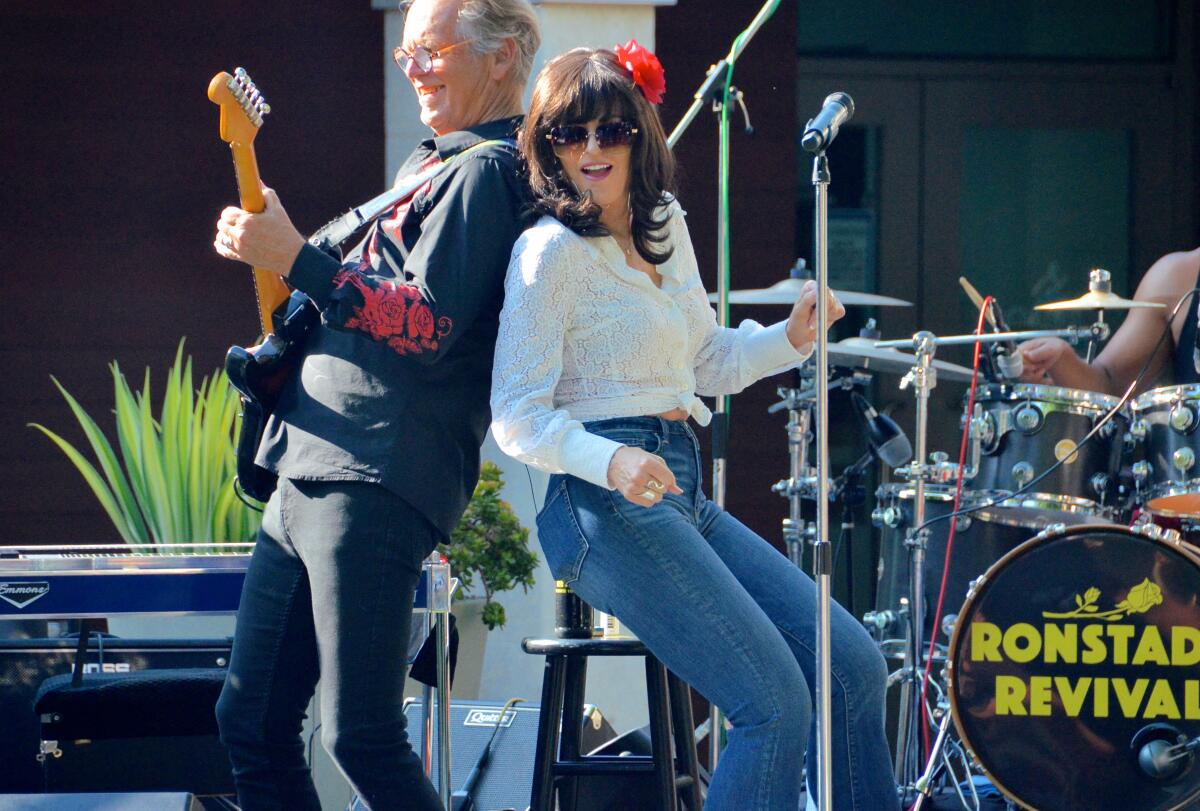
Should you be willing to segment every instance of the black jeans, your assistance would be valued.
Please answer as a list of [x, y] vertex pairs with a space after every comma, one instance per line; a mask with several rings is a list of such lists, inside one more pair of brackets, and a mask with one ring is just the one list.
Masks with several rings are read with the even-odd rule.
[[228, 676], [216, 709], [221, 737], [229, 749], [239, 800], [244, 811], [321, 811], [306, 760], [301, 726], [320, 677], [321, 740], [353, 788], [372, 811], [441, 809], [440, 802], [406, 736], [402, 699], [413, 599], [423, 560], [439, 541], [434, 527], [402, 499], [378, 485], [360, 482], [282, 480], [267, 505], [243, 588]]

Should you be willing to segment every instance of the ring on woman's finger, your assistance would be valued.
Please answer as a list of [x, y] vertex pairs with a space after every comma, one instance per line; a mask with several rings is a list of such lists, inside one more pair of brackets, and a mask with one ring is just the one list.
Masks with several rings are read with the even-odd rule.
[[233, 248], [233, 241], [229, 235], [223, 235], [221, 239], [221, 244], [227, 248]]
[[660, 491], [664, 489], [664, 485], [656, 479], [651, 478], [647, 482], [646, 486], [651, 490]]
[[652, 491], [647, 489], [642, 491], [639, 495], [645, 500], [653, 502], [656, 498], [656, 494]]

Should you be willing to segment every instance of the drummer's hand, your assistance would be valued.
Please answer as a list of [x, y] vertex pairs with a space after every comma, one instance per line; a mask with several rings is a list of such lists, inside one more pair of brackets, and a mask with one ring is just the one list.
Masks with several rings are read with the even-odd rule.
[[251, 213], [236, 207], [226, 207], [218, 220], [214, 247], [221, 256], [275, 272], [286, 277], [305, 242], [304, 238], [293, 225], [274, 191], [263, 187], [265, 210], [260, 213]]
[[1052, 371], [1068, 352], [1073, 354], [1073, 350], [1067, 342], [1059, 338], [1045, 337], [1032, 339], [1019, 345], [1018, 350], [1021, 355], [1024, 367], [1021, 380], [1028, 383], [1042, 383], [1053, 382]]
[[623, 446], [613, 455], [608, 468], [609, 485], [615, 488], [631, 503], [644, 507], [650, 507], [659, 502], [667, 491], [679, 495], [684, 492], [677, 486], [674, 475], [662, 458], [635, 447]]
[[[816, 296], [816, 281], [810, 280], [803, 285], [800, 296], [793, 306], [787, 322], [786, 333], [791, 344], [798, 350], [803, 350], [815, 340], [817, 329]], [[831, 291], [826, 290], [826, 315], [830, 325], [845, 315], [845, 308]]]

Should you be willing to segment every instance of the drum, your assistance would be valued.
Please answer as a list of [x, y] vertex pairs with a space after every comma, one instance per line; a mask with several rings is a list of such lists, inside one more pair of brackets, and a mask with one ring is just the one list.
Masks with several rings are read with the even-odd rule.
[[[978, 512], [956, 518], [957, 526], [942, 613], [943, 617], [956, 613], [963, 602], [970, 582], [1003, 556], [1052, 523], [1060, 522], [1074, 524], [1096, 519], [1080, 514], [986, 508]], [[909, 585], [909, 552], [905, 542], [908, 530], [914, 526], [915, 488], [911, 483], [882, 485], [876, 492], [877, 505], [872, 514], [873, 521], [882, 531], [876, 605], [876, 627], [886, 635], [904, 636], [900, 611], [908, 605]], [[930, 526], [925, 559], [923, 640], [932, 638], [934, 616], [944, 568], [950, 521], [941, 519]], [[925, 492], [925, 520], [947, 515], [953, 508], [954, 484], [926, 485]], [[980, 493], [964, 492], [960, 509], [980, 503]]]
[[1200, 769], [1187, 765], [1172, 777], [1150, 762], [1140, 766], [1138, 758], [1200, 733], [1200, 555], [1174, 537], [1136, 532], [1123, 526], [1076, 526], [1039, 535], [1004, 556], [978, 580], [961, 609], [951, 642], [948, 668], [951, 714], [963, 742], [996, 786], [1015, 803], [1036, 811], [1076, 809], [1091, 811], [1166, 811], [1188, 807], [1200, 796]]
[[1138, 504], [1144, 510], [1169, 516], [1200, 516], [1200, 472], [1197, 468], [1200, 454], [1200, 383], [1153, 389], [1135, 399], [1132, 410], [1133, 418], [1130, 433], [1139, 444], [1142, 458], [1132, 465]]
[[1115, 516], [1119, 498], [1118, 475], [1129, 418], [1122, 412], [1109, 421], [1097, 436], [1080, 449], [1079, 444], [1096, 422], [1119, 402], [1118, 398], [1086, 391], [1031, 384], [993, 384], [981, 389], [976, 399], [985, 413], [979, 470], [970, 485], [973, 490], [997, 493], [1017, 491], [1060, 459], [1064, 464], [1019, 499], [1020, 506], [1038, 509], [1084, 513], [1110, 520]]

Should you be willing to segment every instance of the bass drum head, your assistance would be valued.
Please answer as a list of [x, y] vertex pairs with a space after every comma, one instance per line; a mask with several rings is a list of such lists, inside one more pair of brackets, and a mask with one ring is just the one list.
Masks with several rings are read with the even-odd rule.
[[963, 741], [994, 783], [1013, 801], [1035, 811], [1168, 811], [1185, 808], [1200, 795], [1200, 762], [1170, 780], [1152, 780], [1138, 766], [1137, 755], [1156, 725], [1168, 725], [1190, 738], [1200, 735], [1200, 560], [1187, 546], [1149, 537], [1119, 526], [1080, 526], [1033, 538], [994, 564], [973, 588], [960, 613], [951, 644], [949, 669], [951, 714]]

